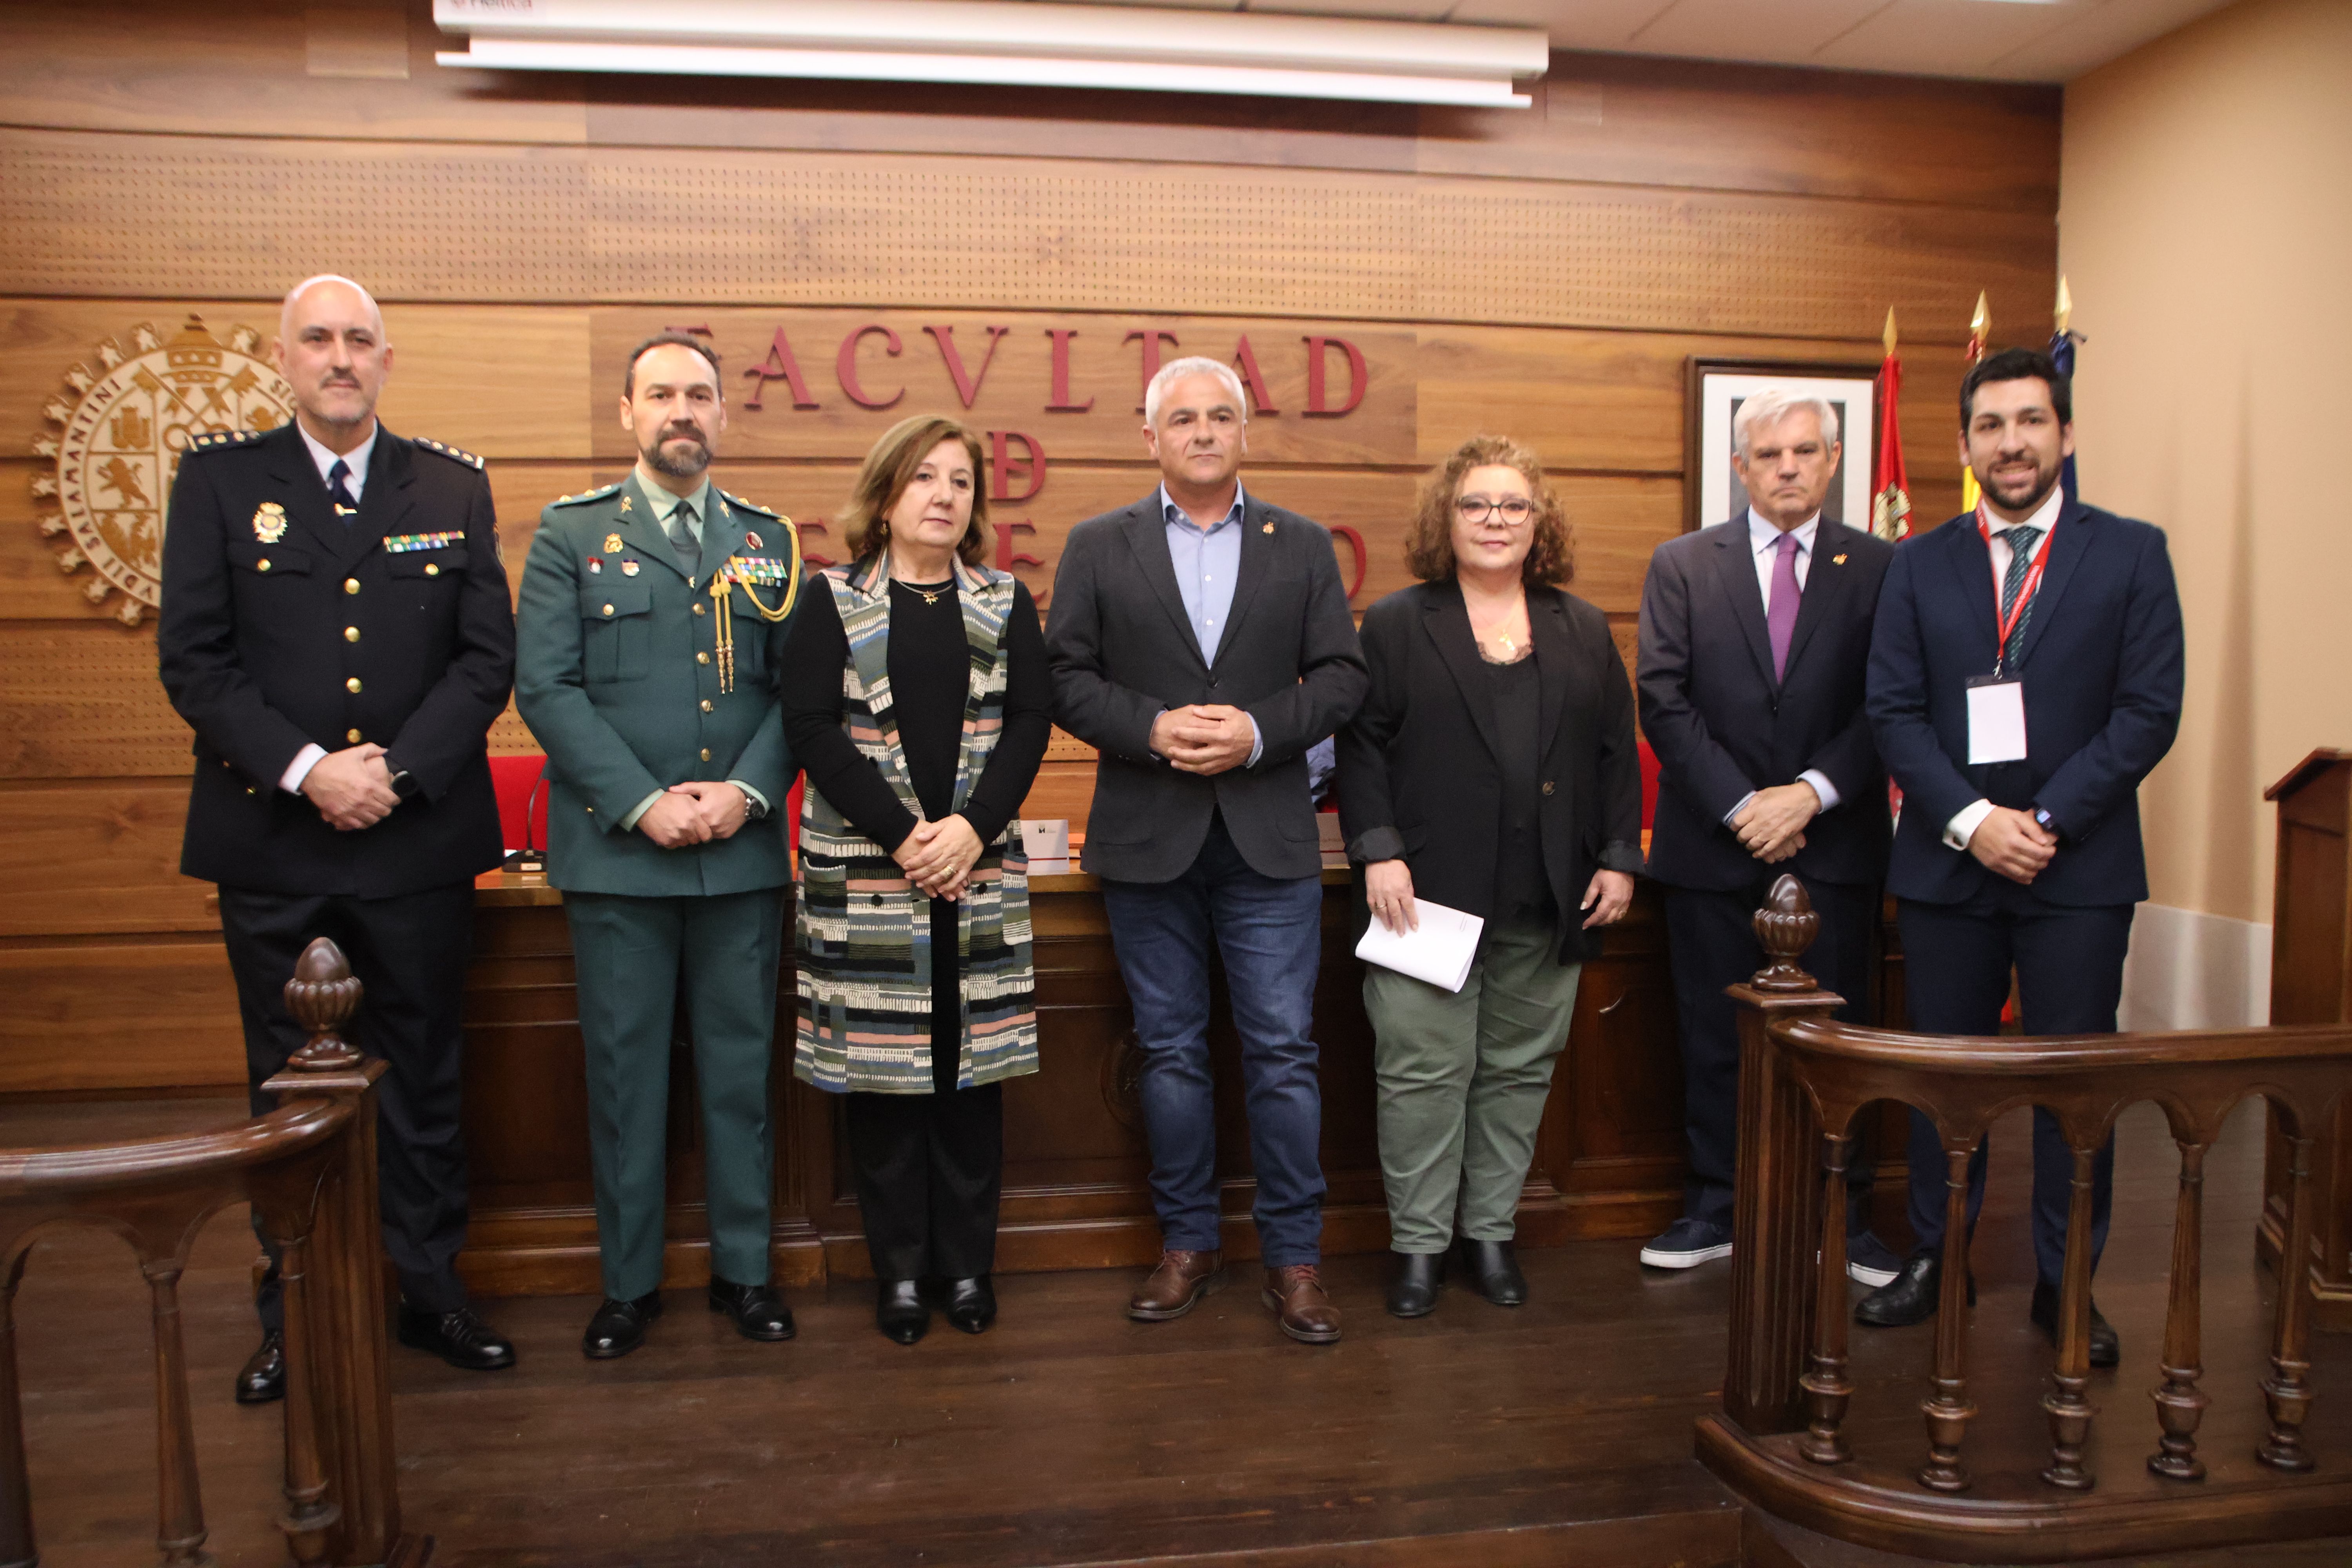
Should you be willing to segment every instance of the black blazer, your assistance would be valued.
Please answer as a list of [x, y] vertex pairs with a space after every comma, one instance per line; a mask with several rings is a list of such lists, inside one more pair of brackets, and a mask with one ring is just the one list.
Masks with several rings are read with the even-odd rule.
[[1745, 513], [1740, 518], [1669, 541], [1654, 551], [1645, 582], [1639, 625], [1638, 682], [1642, 724], [1661, 769], [1648, 862], [1651, 876], [1672, 886], [1722, 891], [1746, 890], [1768, 873], [1723, 820], [1751, 790], [1794, 782], [1806, 770], [1820, 770], [1833, 784], [1841, 802], [1808, 824], [1805, 847], [1782, 868], [1835, 885], [1874, 885], [1885, 871], [1890, 829], [1885, 775], [1864, 709], [1874, 615], [1895, 547], [1866, 533], [1824, 520], [1819, 523], [1784, 678], [1774, 681], [1766, 612]]
[[1965, 902], [1997, 876], [1941, 837], [1955, 813], [1980, 797], [2005, 807], [2048, 810], [2059, 828], [2060, 848], [2031, 887], [2039, 899], [2061, 906], [2126, 905], [2148, 897], [2136, 789], [2168, 750], [2177, 733], [2184, 685], [2185, 645], [2177, 590], [2162, 531], [2073, 501], [2060, 514], [2037, 600], [2008, 660], [2022, 679], [2029, 755], [2021, 763], [1967, 765], [1966, 681], [1990, 672], [1998, 651], [1990, 556], [1970, 514], [1906, 542], [1895, 554], [1878, 608], [1869, 673], [1868, 710], [1879, 746], [1906, 796], [1887, 882], [1897, 896], [1938, 904]]
[[[172, 490], [157, 641], [161, 678], [174, 708], [194, 730], [196, 763], [181, 864], [184, 874], [232, 887], [272, 892], [385, 897], [467, 879], [499, 864], [503, 846], [486, 751], [487, 731], [505, 707], [514, 668], [515, 632], [488, 481], [478, 459], [378, 430], [356, 520], [340, 521], [296, 426], [212, 439], [185, 452]], [[328, 826], [310, 801], [278, 788], [283, 773], [308, 742], [338, 752], [357, 739], [379, 742], [420, 788], [373, 827], [344, 833]], [[386, 551], [386, 537], [453, 534], [419, 547]]]
[[[1357, 716], [1339, 733], [1336, 791], [1351, 858], [1360, 863], [1402, 858], [1412, 874], [1415, 895], [1487, 919], [1493, 914], [1502, 789], [1492, 693], [1458, 584], [1451, 579], [1415, 584], [1384, 597], [1366, 613], [1361, 630], [1371, 688]], [[1562, 917], [1561, 962], [1599, 955], [1601, 932], [1580, 930], [1582, 896], [1597, 868], [1640, 872], [1641, 784], [1629, 681], [1604, 616], [1596, 607], [1559, 589], [1530, 589], [1527, 597], [1545, 732], [1539, 738], [1538, 820], [1547, 879]]]
[[[1076, 524], [1066, 539], [1056, 572], [1046, 631], [1058, 724], [1101, 752], [1083, 853], [1085, 869], [1115, 879], [1153, 882], [1173, 879], [1193, 864], [1217, 811], [1247, 864], [1262, 875], [1287, 879], [1318, 875], [1322, 867], [1304, 753], [1348, 718], [1363, 696], [1365, 669], [1328, 532], [1307, 518], [1246, 497], [1238, 579], [1230, 614], [1213, 660], [1203, 658], [1183, 610], [1155, 492], [1131, 506]], [[1207, 778], [1171, 768], [1150, 753], [1152, 721], [1164, 709], [1199, 703], [1227, 703], [1251, 714], [1263, 738], [1259, 762]]]

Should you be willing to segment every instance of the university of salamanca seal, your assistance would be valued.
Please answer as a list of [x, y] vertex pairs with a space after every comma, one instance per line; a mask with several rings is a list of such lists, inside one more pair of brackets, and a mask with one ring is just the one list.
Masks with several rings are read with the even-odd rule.
[[58, 506], [36, 520], [44, 535], [68, 543], [56, 557], [60, 571], [71, 576], [87, 564], [95, 574], [82, 588], [92, 606], [104, 606], [115, 592], [122, 595], [111, 613], [127, 626], [138, 626], [145, 610], [159, 605], [166, 507], [179, 460], [196, 437], [210, 433], [274, 428], [293, 416], [292, 390], [260, 353], [260, 335], [248, 327], [235, 327], [225, 345], [194, 315], [167, 342], [151, 322], [131, 331], [129, 351], [113, 339], [98, 345], [96, 368], [77, 364], [65, 377], [68, 392], [47, 403], [43, 413], [61, 432], [37, 439], [36, 451], [56, 459], [56, 473], [36, 475], [33, 495]]

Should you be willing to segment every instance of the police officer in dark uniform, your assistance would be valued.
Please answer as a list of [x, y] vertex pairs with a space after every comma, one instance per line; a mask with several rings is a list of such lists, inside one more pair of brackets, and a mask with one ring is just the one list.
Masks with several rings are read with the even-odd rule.
[[[196, 763], [181, 869], [216, 884], [226, 950], [238, 991], [255, 1114], [270, 1108], [260, 1088], [307, 1038], [285, 1009], [281, 992], [306, 944], [323, 934], [341, 945], [364, 989], [354, 1041], [390, 1067], [378, 1087], [380, 1194], [384, 1244], [401, 1283], [398, 1338], [466, 1369], [511, 1366], [513, 1347], [473, 1313], [455, 1267], [467, 1216], [460, 1122], [460, 996], [471, 941], [473, 877], [500, 863], [502, 844], [485, 741], [512, 683], [514, 633], [488, 486], [478, 457], [387, 432], [373, 413], [394, 357], [375, 300], [350, 279], [321, 276], [287, 296], [275, 355], [297, 401], [297, 421], [275, 431], [198, 434], [184, 455], [171, 496], [158, 642], [162, 682], [194, 733]], [[257, 1301], [266, 1338], [236, 1380], [240, 1404], [283, 1396], [282, 1304], [273, 1267]]]

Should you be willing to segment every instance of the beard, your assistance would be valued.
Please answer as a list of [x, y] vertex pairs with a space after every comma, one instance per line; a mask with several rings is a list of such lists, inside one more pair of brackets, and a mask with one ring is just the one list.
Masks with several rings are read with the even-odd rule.
[[[711, 460], [710, 451], [698, 432], [671, 430], [664, 434], [652, 447], [642, 454], [649, 466], [657, 472], [675, 478], [690, 479], [704, 473]], [[691, 448], [673, 455], [667, 451], [668, 444], [675, 439], [692, 442]]]
[[2056, 468], [2043, 469], [2037, 467], [2029, 479], [2016, 475], [2003, 476], [2000, 482], [1984, 487], [2001, 506], [2012, 511], [2026, 510], [2039, 506], [2060, 481], [2062, 470]]

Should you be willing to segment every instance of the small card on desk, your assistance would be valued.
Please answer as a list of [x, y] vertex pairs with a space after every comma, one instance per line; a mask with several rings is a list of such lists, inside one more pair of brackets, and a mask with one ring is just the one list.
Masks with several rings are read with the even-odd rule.
[[1397, 935], [1374, 917], [1354, 952], [1360, 960], [1386, 967], [1458, 994], [1475, 956], [1483, 919], [1423, 899], [1414, 900], [1419, 927]]

